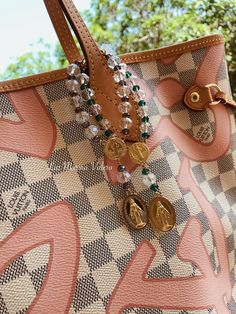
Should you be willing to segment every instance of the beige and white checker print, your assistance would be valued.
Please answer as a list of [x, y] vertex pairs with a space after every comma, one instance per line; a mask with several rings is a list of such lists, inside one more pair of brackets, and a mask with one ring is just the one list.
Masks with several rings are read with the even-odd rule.
[[[173, 204], [177, 212], [177, 226], [165, 236], [159, 236], [149, 225], [140, 232], [133, 231], [124, 224], [120, 209], [123, 194], [120, 187], [109, 182], [104, 169], [93, 169], [94, 164], [103, 161], [102, 148], [88, 141], [84, 135], [82, 129], [75, 120], [69, 96], [64, 80], [36, 88], [57, 127], [57, 139], [54, 151], [47, 161], [24, 155], [0, 151], [0, 239], [3, 239], [29, 217], [46, 206], [60, 200], [65, 200], [72, 204], [79, 224], [81, 240], [81, 254], [79, 271], [77, 275], [77, 282], [70, 314], [105, 314], [107, 305], [115, 286], [142, 240], [149, 240], [156, 250], [157, 254], [148, 269], [147, 278], [162, 278], [200, 275], [196, 266], [179, 260], [176, 254], [176, 249], [181, 235], [190, 217], [195, 215], [202, 224], [202, 236], [214, 270], [216, 272], [218, 264], [214, 240], [208, 223], [198, 204], [190, 192], [182, 191], [177, 182], [180, 164], [183, 157], [181, 152], [168, 138], [153, 150], [150, 160], [150, 168], [157, 176], [161, 191]], [[235, 180], [236, 134], [233, 127], [231, 149], [226, 156], [215, 162], [201, 163], [191, 162], [191, 171], [194, 179], [216, 209], [225, 228], [232, 279], [234, 296], [236, 287], [234, 278], [235, 266], [236, 215], [234, 210], [236, 206]], [[39, 292], [46, 274], [48, 265], [49, 247], [45, 244], [16, 259], [0, 277], [0, 314], [22, 314], [26, 312], [33, 299]], [[131, 67], [153, 93], [158, 80], [169, 77], [175, 78], [187, 87], [191, 86], [206, 49], [200, 49], [181, 55], [174, 64], [166, 65], [159, 61], [131, 65]], [[149, 101], [151, 121], [155, 129], [162, 116], [169, 116], [173, 121], [197, 140], [207, 144], [212, 140], [215, 130], [214, 117], [209, 109], [199, 115], [189, 110], [181, 103], [169, 110], [162, 106], [155, 95]], [[150, 314], [194, 314], [217, 313], [213, 308], [199, 311], [175, 311], [156, 309], [128, 308], [123, 313]], [[132, 178], [132, 183], [139, 195], [149, 202], [152, 196], [151, 192], [143, 186], [140, 177], [140, 169], [135, 169]], [[0, 99], [2, 116], [16, 118], [15, 112], [6, 94], [1, 94]], [[22, 206], [16, 214], [9, 203], [15, 193], [16, 203], [25, 191], [29, 192]], [[218, 80], [222, 88], [228, 89], [227, 67], [223, 64]], [[201, 128], [209, 128], [210, 137], [201, 139], [199, 136]], [[232, 314], [236, 314], [236, 305], [234, 297], [228, 307]], [[26, 210], [22, 210], [28, 199], [30, 202]], [[233, 113], [231, 123], [234, 125]]]

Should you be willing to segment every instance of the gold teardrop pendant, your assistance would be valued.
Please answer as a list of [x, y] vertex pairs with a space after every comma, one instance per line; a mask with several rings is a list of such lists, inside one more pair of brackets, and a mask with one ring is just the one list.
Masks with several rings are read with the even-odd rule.
[[137, 230], [142, 229], [146, 226], [148, 218], [148, 214], [147, 207], [144, 201], [136, 194], [130, 194], [125, 197], [125, 198], [123, 202], [123, 215], [125, 220], [128, 225]]
[[156, 194], [152, 200], [149, 207], [149, 213], [150, 221], [155, 229], [159, 232], [167, 232], [169, 231], [175, 226], [176, 222], [176, 213], [174, 208], [172, 204], [167, 199], [163, 197], [159, 194]]

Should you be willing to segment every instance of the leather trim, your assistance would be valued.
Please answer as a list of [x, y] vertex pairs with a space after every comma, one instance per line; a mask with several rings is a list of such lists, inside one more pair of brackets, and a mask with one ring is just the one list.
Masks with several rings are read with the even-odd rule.
[[59, 40], [67, 58], [70, 63], [75, 62], [75, 60], [79, 60], [82, 59], [71, 32], [64, 14], [60, 4], [59, 4], [58, 0], [44, 0], [44, 2], [51, 20], [58, 37]]
[[132, 63], [145, 62], [156, 60], [173, 56], [197, 49], [205, 47], [209, 47], [220, 43], [224, 43], [224, 37], [221, 35], [213, 34], [196, 39], [184, 42], [178, 44], [174, 44], [170, 46], [166, 47], [158, 48], [153, 50], [149, 50], [140, 52], [129, 53], [125, 54], [122, 55], [122, 60], [126, 63]]
[[[212, 35], [208, 36], [205, 36], [197, 39], [166, 47], [141, 52], [129, 53], [121, 55], [122, 60], [128, 64], [140, 62], [148, 62], [176, 55], [176, 54], [180, 54], [197, 49], [211, 46], [219, 44], [224, 43], [224, 39], [222, 35]], [[66, 69], [54, 70], [56, 71], [47, 72], [22, 78], [0, 82], [0, 92], [8, 92], [30, 87], [43, 85], [49, 83], [65, 79], [67, 76]]]

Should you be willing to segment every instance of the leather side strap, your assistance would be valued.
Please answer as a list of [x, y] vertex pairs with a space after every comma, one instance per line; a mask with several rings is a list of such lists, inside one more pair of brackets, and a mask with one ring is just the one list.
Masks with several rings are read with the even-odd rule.
[[58, 0], [44, 0], [44, 2], [51, 20], [61, 45], [68, 60], [70, 64], [71, 63], [75, 62], [77, 60], [81, 60], [82, 58], [80, 54], [70, 30], [69, 26], [66, 19], [62, 9], [61, 5]]

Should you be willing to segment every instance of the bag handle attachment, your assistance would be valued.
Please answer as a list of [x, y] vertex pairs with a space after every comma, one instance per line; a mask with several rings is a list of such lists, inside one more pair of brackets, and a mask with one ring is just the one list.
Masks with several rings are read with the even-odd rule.
[[[117, 113], [117, 109], [116, 107], [120, 101], [116, 93], [117, 87], [113, 79], [113, 74], [108, 67], [105, 57], [94, 40], [74, 4], [72, 0], [44, 0], [46, 6], [59, 39], [69, 62], [71, 63], [81, 59], [79, 51], [71, 34], [70, 29], [66, 20], [67, 19], [75, 34], [78, 40], [87, 63], [90, 79], [90, 86], [95, 92], [96, 100], [102, 107], [104, 116], [110, 120], [114, 128], [115, 133], [119, 128], [119, 121], [120, 117]], [[130, 134], [126, 138], [131, 141], [137, 141], [139, 138], [139, 119], [135, 110], [131, 110], [131, 117], [133, 122], [133, 126], [130, 130]]]
[[221, 89], [218, 85], [212, 83], [204, 86], [201, 86], [195, 85], [189, 88], [185, 94], [184, 98], [184, 102], [187, 107], [194, 110], [198, 111], [202, 111], [211, 106], [222, 105], [229, 105], [231, 106], [236, 107], [236, 105], [235, 101], [231, 98], [223, 91]]

